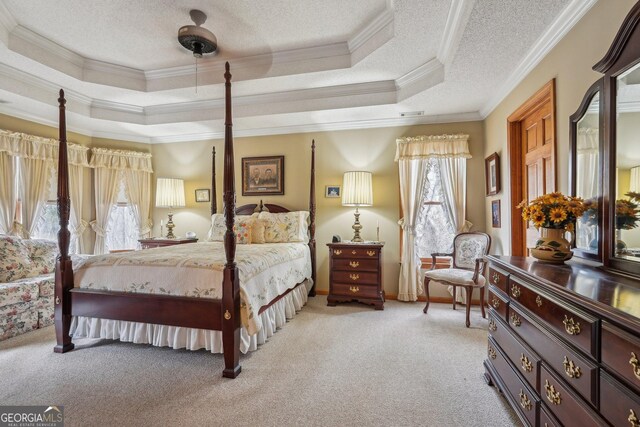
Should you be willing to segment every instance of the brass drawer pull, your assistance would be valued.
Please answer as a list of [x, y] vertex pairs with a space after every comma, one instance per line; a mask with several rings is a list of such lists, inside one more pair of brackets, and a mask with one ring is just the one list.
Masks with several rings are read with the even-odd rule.
[[356, 249], [355, 251], [354, 249], [352, 252], [353, 255], [356, 255], [357, 253]]
[[232, 316], [231, 315], [229, 311], [230, 310], [226, 310], [224, 314], [224, 319], [226, 320], [230, 320]]
[[498, 309], [500, 305], [500, 300], [496, 298], [493, 298], [492, 301], [492, 306], [496, 309]]
[[497, 327], [495, 321], [492, 319], [490, 319], [489, 322], [488, 327], [490, 331], [496, 331], [497, 329]]
[[563, 365], [565, 372], [566, 373], [568, 377], [577, 379], [581, 377], [581, 368], [576, 365], [573, 361], [569, 360], [567, 356], [564, 357]]
[[519, 327], [521, 324], [521, 320], [516, 314], [512, 314], [510, 317], [511, 322], [514, 327]]
[[352, 293], [356, 293], [359, 292], [359, 287], [355, 286], [352, 286], [349, 288]]
[[631, 352], [631, 358], [628, 363], [632, 366], [633, 370], [633, 372], [636, 378], [640, 379], [640, 362], [638, 359], [637, 355], [633, 352]]
[[360, 277], [359, 274], [350, 274], [350, 276], [349, 276], [351, 280], [355, 281], [359, 280]]
[[528, 410], [526, 411], [531, 410], [532, 406], [531, 402], [527, 395], [524, 393], [522, 389], [521, 389], [519, 394], [520, 398], [520, 405], [523, 409]]
[[548, 401], [555, 405], [560, 405], [562, 400], [561, 397], [560, 392], [556, 391], [554, 386], [550, 384], [548, 380], [546, 378], [545, 381], [545, 390]]
[[359, 262], [353, 261], [352, 261], [348, 264], [353, 268], [357, 268], [359, 266]]
[[334, 249], [334, 254], [336, 255], [340, 255], [342, 254], [342, 250], [336, 249], [335, 251]]
[[374, 256], [376, 253], [376, 251], [370, 250], [371, 251], [367, 251], [367, 255], [370, 256]]
[[579, 335], [581, 331], [580, 328], [580, 323], [575, 321], [572, 317], [570, 320], [566, 314], [564, 317], [563, 325], [565, 326], [565, 331], [570, 335]]
[[490, 344], [488, 347], [488, 353], [491, 359], [496, 359], [497, 356], [496, 353], [495, 349], [492, 348]]
[[531, 361], [529, 361], [528, 357], [523, 354], [525, 353], [521, 353], [521, 359], [520, 357], [521, 365], [522, 367], [525, 372], [530, 372], [533, 370], [533, 366]]
[[632, 427], [640, 427], [640, 421], [633, 410], [634, 409], [630, 409], [630, 413], [627, 419]]
[[497, 272], [493, 272], [492, 275], [492, 280], [494, 284], [498, 284], [500, 280], [500, 276]]
[[543, 306], [542, 305], [542, 300], [540, 296], [537, 296], [535, 302], [536, 300], [536, 305], [539, 307]]
[[519, 298], [521, 294], [521, 290], [520, 289], [517, 285], [513, 284], [511, 290], [511, 295], [515, 298]]

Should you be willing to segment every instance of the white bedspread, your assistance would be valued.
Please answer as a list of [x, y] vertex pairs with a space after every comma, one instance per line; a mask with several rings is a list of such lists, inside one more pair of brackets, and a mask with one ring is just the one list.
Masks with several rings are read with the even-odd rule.
[[[217, 299], [222, 298], [222, 282], [225, 259], [223, 244], [219, 242], [185, 244], [133, 252], [102, 255], [92, 257], [74, 267], [74, 287], [128, 292], [147, 293]], [[237, 245], [235, 258], [239, 272], [241, 307], [241, 322], [249, 335], [256, 335], [263, 327], [263, 316], [257, 316], [260, 308], [303, 281], [311, 281], [311, 264], [309, 246], [303, 243]]]

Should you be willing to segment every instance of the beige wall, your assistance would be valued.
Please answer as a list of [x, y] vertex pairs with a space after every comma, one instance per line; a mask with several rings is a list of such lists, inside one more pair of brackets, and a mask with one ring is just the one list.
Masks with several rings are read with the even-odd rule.
[[[485, 205], [487, 228], [493, 237], [492, 254], [510, 254], [510, 223], [509, 206], [520, 201], [510, 201], [509, 169], [507, 145], [506, 118], [549, 80], [556, 78], [556, 100], [557, 172], [558, 190], [568, 195], [569, 129], [569, 118], [578, 107], [587, 89], [602, 75], [591, 70], [592, 66], [602, 58], [607, 51], [622, 21], [636, 1], [632, 0], [618, 0], [614, 1], [599, 1], [581, 20], [500, 104], [485, 120], [485, 157], [494, 152], [501, 154], [502, 190], [497, 196], [487, 198]], [[491, 229], [490, 216], [491, 200], [502, 199], [502, 229]]]
[[[279, 204], [292, 209], [308, 209], [310, 146], [312, 138], [316, 140], [316, 165], [318, 290], [328, 290], [328, 253], [326, 245], [336, 233], [347, 239], [352, 238], [353, 208], [343, 207], [339, 199], [324, 197], [325, 185], [342, 185], [342, 174], [349, 170], [368, 170], [373, 173], [374, 205], [369, 208], [360, 208], [363, 239], [375, 239], [376, 223], [380, 223], [380, 238], [386, 242], [384, 250], [384, 288], [389, 295], [397, 295], [399, 267], [399, 228], [397, 224], [399, 218], [398, 169], [394, 161], [395, 141], [398, 137], [462, 132], [470, 135], [469, 143], [473, 158], [468, 163], [468, 219], [480, 230], [484, 229], [483, 122], [466, 122], [432, 125], [255, 137], [235, 139], [237, 204], [259, 203], [260, 197], [242, 197], [241, 192], [240, 158], [254, 156], [285, 155], [285, 195], [264, 197], [264, 202]], [[187, 231], [195, 231], [201, 239], [205, 237], [209, 226], [209, 203], [195, 203], [194, 189], [199, 188], [210, 188], [210, 155], [212, 146], [216, 146], [217, 162], [218, 211], [222, 209], [223, 140], [153, 145], [153, 162], [156, 176], [181, 178], [185, 179], [186, 209], [175, 209], [176, 234], [183, 235]], [[167, 209], [153, 209], [154, 235], [159, 235], [159, 222], [166, 219]], [[446, 295], [439, 288], [435, 295]]]

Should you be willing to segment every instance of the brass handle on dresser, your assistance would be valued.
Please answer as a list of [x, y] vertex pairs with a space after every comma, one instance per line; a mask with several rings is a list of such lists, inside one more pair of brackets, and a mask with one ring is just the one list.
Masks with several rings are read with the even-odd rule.
[[497, 327], [495, 321], [492, 319], [490, 319], [489, 322], [488, 327], [490, 331], [496, 331], [497, 329]]
[[491, 278], [494, 284], [498, 284], [500, 280], [500, 275], [498, 273], [494, 272], [493, 273]]
[[555, 405], [560, 405], [562, 400], [561, 397], [560, 392], [556, 391], [554, 386], [550, 384], [548, 380], [545, 379], [545, 390], [548, 401]]
[[354, 249], [352, 252], [353, 255], [356, 255], [357, 253], [356, 249], [355, 251]]
[[637, 355], [633, 352], [631, 352], [631, 358], [628, 363], [632, 366], [633, 370], [633, 372], [636, 378], [640, 379], [640, 362], [638, 359]]
[[511, 288], [511, 295], [515, 298], [519, 298], [521, 294], [521, 292], [520, 288], [516, 285], [514, 283]]
[[334, 249], [334, 254], [336, 255], [340, 255], [342, 254], [342, 250], [336, 249], [335, 251]]
[[350, 274], [350, 276], [349, 276], [351, 280], [355, 281], [359, 280], [360, 277], [359, 274]]
[[516, 314], [512, 314], [510, 317], [511, 323], [514, 327], [519, 327], [521, 324], [521, 320]]
[[355, 286], [352, 286], [349, 288], [352, 293], [356, 293], [359, 292], [359, 287]]
[[570, 335], [579, 335], [581, 331], [580, 328], [580, 323], [575, 321], [572, 317], [570, 320], [566, 314], [564, 318], [563, 324], [565, 328], [565, 331]]
[[491, 359], [496, 359], [497, 356], [496, 353], [495, 349], [492, 348], [490, 344], [488, 347], [488, 353]]
[[523, 409], [527, 410], [531, 410], [532, 406], [531, 402], [527, 395], [524, 393], [522, 389], [521, 389], [519, 394], [520, 398], [520, 405]]
[[377, 253], [375, 251], [371, 250], [366, 252], [368, 256], [373, 256]]
[[581, 368], [576, 365], [573, 361], [569, 360], [567, 356], [564, 357], [563, 365], [565, 372], [566, 373], [568, 377], [577, 379], [581, 377]]
[[359, 262], [352, 261], [348, 264], [353, 268], [357, 268], [359, 266]]
[[520, 357], [521, 365], [522, 367], [525, 372], [530, 372], [533, 370], [533, 366], [531, 361], [529, 361], [528, 357], [523, 354], [525, 353], [521, 353], [521, 359]]
[[542, 300], [540, 296], [538, 295], [536, 298], [536, 305], [539, 307], [543, 306], [542, 305]]
[[500, 300], [496, 298], [493, 298], [492, 301], [492, 306], [496, 309], [498, 309], [500, 305]]
[[640, 421], [633, 410], [634, 409], [629, 409], [630, 413], [627, 419], [632, 427], [640, 427]]

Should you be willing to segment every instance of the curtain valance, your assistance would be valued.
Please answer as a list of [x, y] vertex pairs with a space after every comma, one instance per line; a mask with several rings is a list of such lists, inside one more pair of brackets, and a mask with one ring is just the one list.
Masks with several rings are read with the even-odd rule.
[[[0, 152], [6, 152], [13, 156], [24, 158], [43, 160], [54, 162], [58, 160], [58, 152], [59, 142], [55, 139], [41, 137], [18, 132], [13, 132], [5, 130], [0, 130]], [[77, 144], [68, 143], [68, 154], [69, 164], [89, 167], [88, 156], [88, 148]]]
[[116, 150], [100, 148], [91, 148], [92, 153], [90, 166], [94, 168], [103, 168], [121, 170], [135, 170], [153, 173], [151, 160], [152, 155], [148, 153], [124, 150]]
[[395, 157], [395, 161], [413, 159], [436, 158], [471, 158], [468, 145], [468, 135], [464, 134], [446, 134], [444, 135], [439, 135], [408, 137], [396, 139], [397, 148]]

